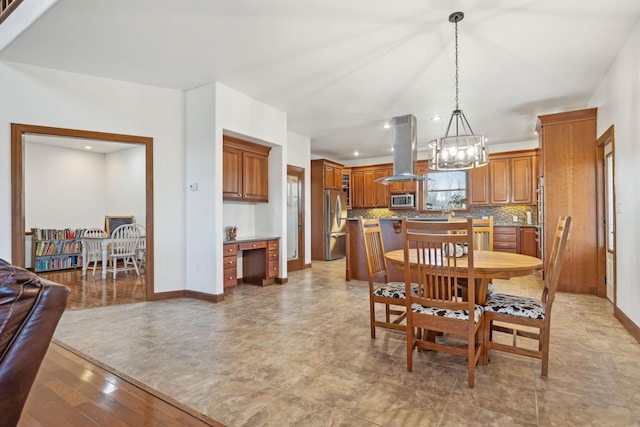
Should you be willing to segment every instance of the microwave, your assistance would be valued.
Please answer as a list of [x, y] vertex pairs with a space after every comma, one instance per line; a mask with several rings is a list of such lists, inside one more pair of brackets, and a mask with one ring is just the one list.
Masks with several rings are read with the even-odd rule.
[[415, 208], [415, 194], [411, 193], [406, 193], [402, 194], [391, 194], [391, 198], [390, 205], [391, 208]]

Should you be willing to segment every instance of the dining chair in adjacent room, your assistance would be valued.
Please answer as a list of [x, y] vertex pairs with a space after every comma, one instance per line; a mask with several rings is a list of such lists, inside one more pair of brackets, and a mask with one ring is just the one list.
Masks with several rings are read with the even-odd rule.
[[[369, 291], [371, 337], [375, 339], [376, 327], [380, 327], [405, 332], [406, 326], [403, 322], [406, 316], [405, 286], [404, 282], [388, 282], [387, 266], [381, 229], [379, 219], [365, 219], [360, 216], [359, 221], [362, 234], [367, 264]], [[384, 304], [384, 320], [377, 320], [376, 315], [376, 304]]]
[[[469, 218], [463, 222], [458, 221], [446, 222], [403, 221], [404, 263], [405, 281], [412, 281], [418, 284], [418, 292], [407, 296], [407, 370], [412, 372], [413, 352], [415, 348], [449, 353], [467, 358], [468, 385], [471, 389], [474, 385], [475, 367], [482, 357], [482, 340], [476, 338], [482, 327], [482, 306], [475, 304], [475, 291], [473, 229], [473, 219]], [[468, 255], [459, 257], [459, 253], [453, 247], [468, 244]], [[463, 299], [461, 283], [468, 287], [467, 297]], [[461, 341], [453, 336], [463, 337]]]
[[[86, 252], [86, 259], [82, 260], [87, 269], [90, 267], [91, 262], [93, 262], [93, 269], [92, 276], [95, 276], [97, 262], [102, 260], [102, 239], [106, 239], [108, 236], [105, 230], [97, 228], [90, 228], [85, 230], [81, 238], [82, 245], [83, 245]], [[82, 239], [82, 237], [86, 237], [91, 239]]]
[[[112, 233], [110, 241], [109, 256], [113, 269], [113, 278], [115, 279], [118, 271], [127, 271], [134, 270], [139, 277], [139, 271], [136, 259], [140, 236], [140, 231], [136, 224], [124, 224], [117, 227]], [[122, 260], [122, 267], [118, 269], [118, 260]]]
[[[540, 299], [498, 293], [490, 294], [484, 306], [485, 314], [485, 322], [483, 334], [484, 350], [483, 359], [487, 364], [490, 349], [541, 359], [542, 363], [541, 372], [541, 377], [547, 377], [548, 367], [549, 342], [551, 319], [551, 311], [557, 287], [571, 225], [571, 216], [559, 218], [553, 240], [550, 256], [545, 270], [544, 287]], [[533, 350], [518, 344], [518, 337], [532, 339], [537, 341], [537, 350]], [[512, 336], [510, 345], [494, 340], [496, 332], [505, 333]]]
[[138, 263], [138, 267], [141, 269], [146, 268], [146, 228], [141, 224], [137, 223], [134, 225], [138, 228], [139, 234], [138, 246], [136, 252], [136, 259]]

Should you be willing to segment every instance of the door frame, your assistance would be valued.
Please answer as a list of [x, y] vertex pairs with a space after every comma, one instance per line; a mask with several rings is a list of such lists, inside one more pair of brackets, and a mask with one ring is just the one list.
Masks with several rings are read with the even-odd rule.
[[100, 132], [24, 124], [11, 123], [11, 179], [12, 235], [12, 263], [25, 267], [25, 236], [24, 155], [24, 134], [48, 135], [73, 138], [101, 140], [115, 142], [133, 144], [143, 144], [145, 148], [146, 176], [145, 188], [146, 196], [146, 237], [147, 241], [146, 266], [146, 299], [150, 301], [154, 299], [154, 258], [153, 167], [153, 138], [147, 137]]
[[287, 176], [291, 175], [298, 177], [298, 224], [302, 226], [298, 226], [298, 259], [289, 261], [287, 259], [287, 272], [295, 271], [305, 269], [305, 248], [306, 244], [305, 237], [305, 178], [305, 169], [297, 166], [287, 165]]
[[[606, 262], [607, 240], [605, 222], [607, 220], [606, 215], [605, 182], [605, 145], [611, 143], [611, 152], [614, 159], [613, 166], [615, 178], [615, 156], [614, 133], [614, 126], [612, 125], [596, 140], [596, 181], [597, 237], [597, 264], [598, 286], [597, 288], [598, 296], [606, 298]], [[616, 281], [617, 272], [616, 249], [616, 240], [615, 221], [614, 223], [614, 240], [613, 261], [615, 276], [614, 274], [613, 293], [613, 305], [617, 308], [617, 300]], [[612, 195], [614, 207], [616, 202], [615, 195], [615, 180], [614, 178]]]

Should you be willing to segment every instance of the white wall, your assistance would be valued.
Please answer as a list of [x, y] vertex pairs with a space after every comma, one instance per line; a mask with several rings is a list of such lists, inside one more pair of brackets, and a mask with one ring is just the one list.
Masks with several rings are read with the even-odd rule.
[[304, 190], [305, 194], [305, 257], [304, 264], [311, 264], [311, 179], [310, 138], [298, 134], [290, 131], [289, 130], [287, 140], [287, 164], [294, 166], [300, 167], [305, 169], [304, 178], [305, 182], [305, 186]]
[[598, 108], [598, 136], [614, 124], [615, 153], [614, 174], [616, 205], [616, 257], [617, 263], [616, 280], [617, 292], [616, 299], [618, 308], [636, 324], [640, 326], [640, 287], [637, 283], [640, 275], [640, 265], [637, 260], [640, 249], [640, 196], [638, 190], [638, 178], [637, 169], [640, 162], [640, 93], [640, 20], [636, 25], [590, 101], [589, 105]]
[[146, 226], [146, 171], [145, 146], [141, 146], [115, 152], [105, 155], [105, 185], [106, 189], [105, 196], [105, 215], [114, 216], [135, 216], [135, 222]]
[[105, 155], [103, 154], [64, 148], [35, 143], [26, 143], [24, 153], [25, 226], [27, 230], [34, 228], [79, 228], [102, 227], [104, 223], [105, 207]]
[[[286, 166], [287, 121], [285, 113], [218, 83], [212, 83], [186, 92], [186, 114], [187, 182], [197, 181], [200, 189], [196, 192], [188, 192], [186, 203], [187, 215], [187, 276], [188, 289], [211, 294], [223, 294], [222, 274], [223, 242], [226, 237], [224, 227], [233, 224], [239, 227], [238, 237], [257, 235], [280, 236], [280, 277], [286, 277], [286, 232], [286, 218], [280, 213], [285, 212]], [[225, 132], [241, 136], [253, 141], [273, 147], [269, 157], [269, 203], [244, 203], [222, 202], [222, 139]]]
[[0, 258], [11, 260], [11, 208], [10, 149], [10, 123], [18, 123], [153, 137], [154, 157], [155, 263], [155, 292], [161, 292], [185, 288], [185, 211], [184, 204], [185, 194], [184, 105], [183, 92], [7, 62], [0, 62], [0, 160]]

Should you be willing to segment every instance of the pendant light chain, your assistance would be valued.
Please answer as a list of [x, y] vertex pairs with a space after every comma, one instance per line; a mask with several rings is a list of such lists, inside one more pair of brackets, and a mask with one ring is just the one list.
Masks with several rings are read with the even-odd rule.
[[458, 49], [458, 19], [455, 22], [455, 100], [456, 110], [459, 110], [459, 101], [458, 103], [459, 95], [459, 80]]

